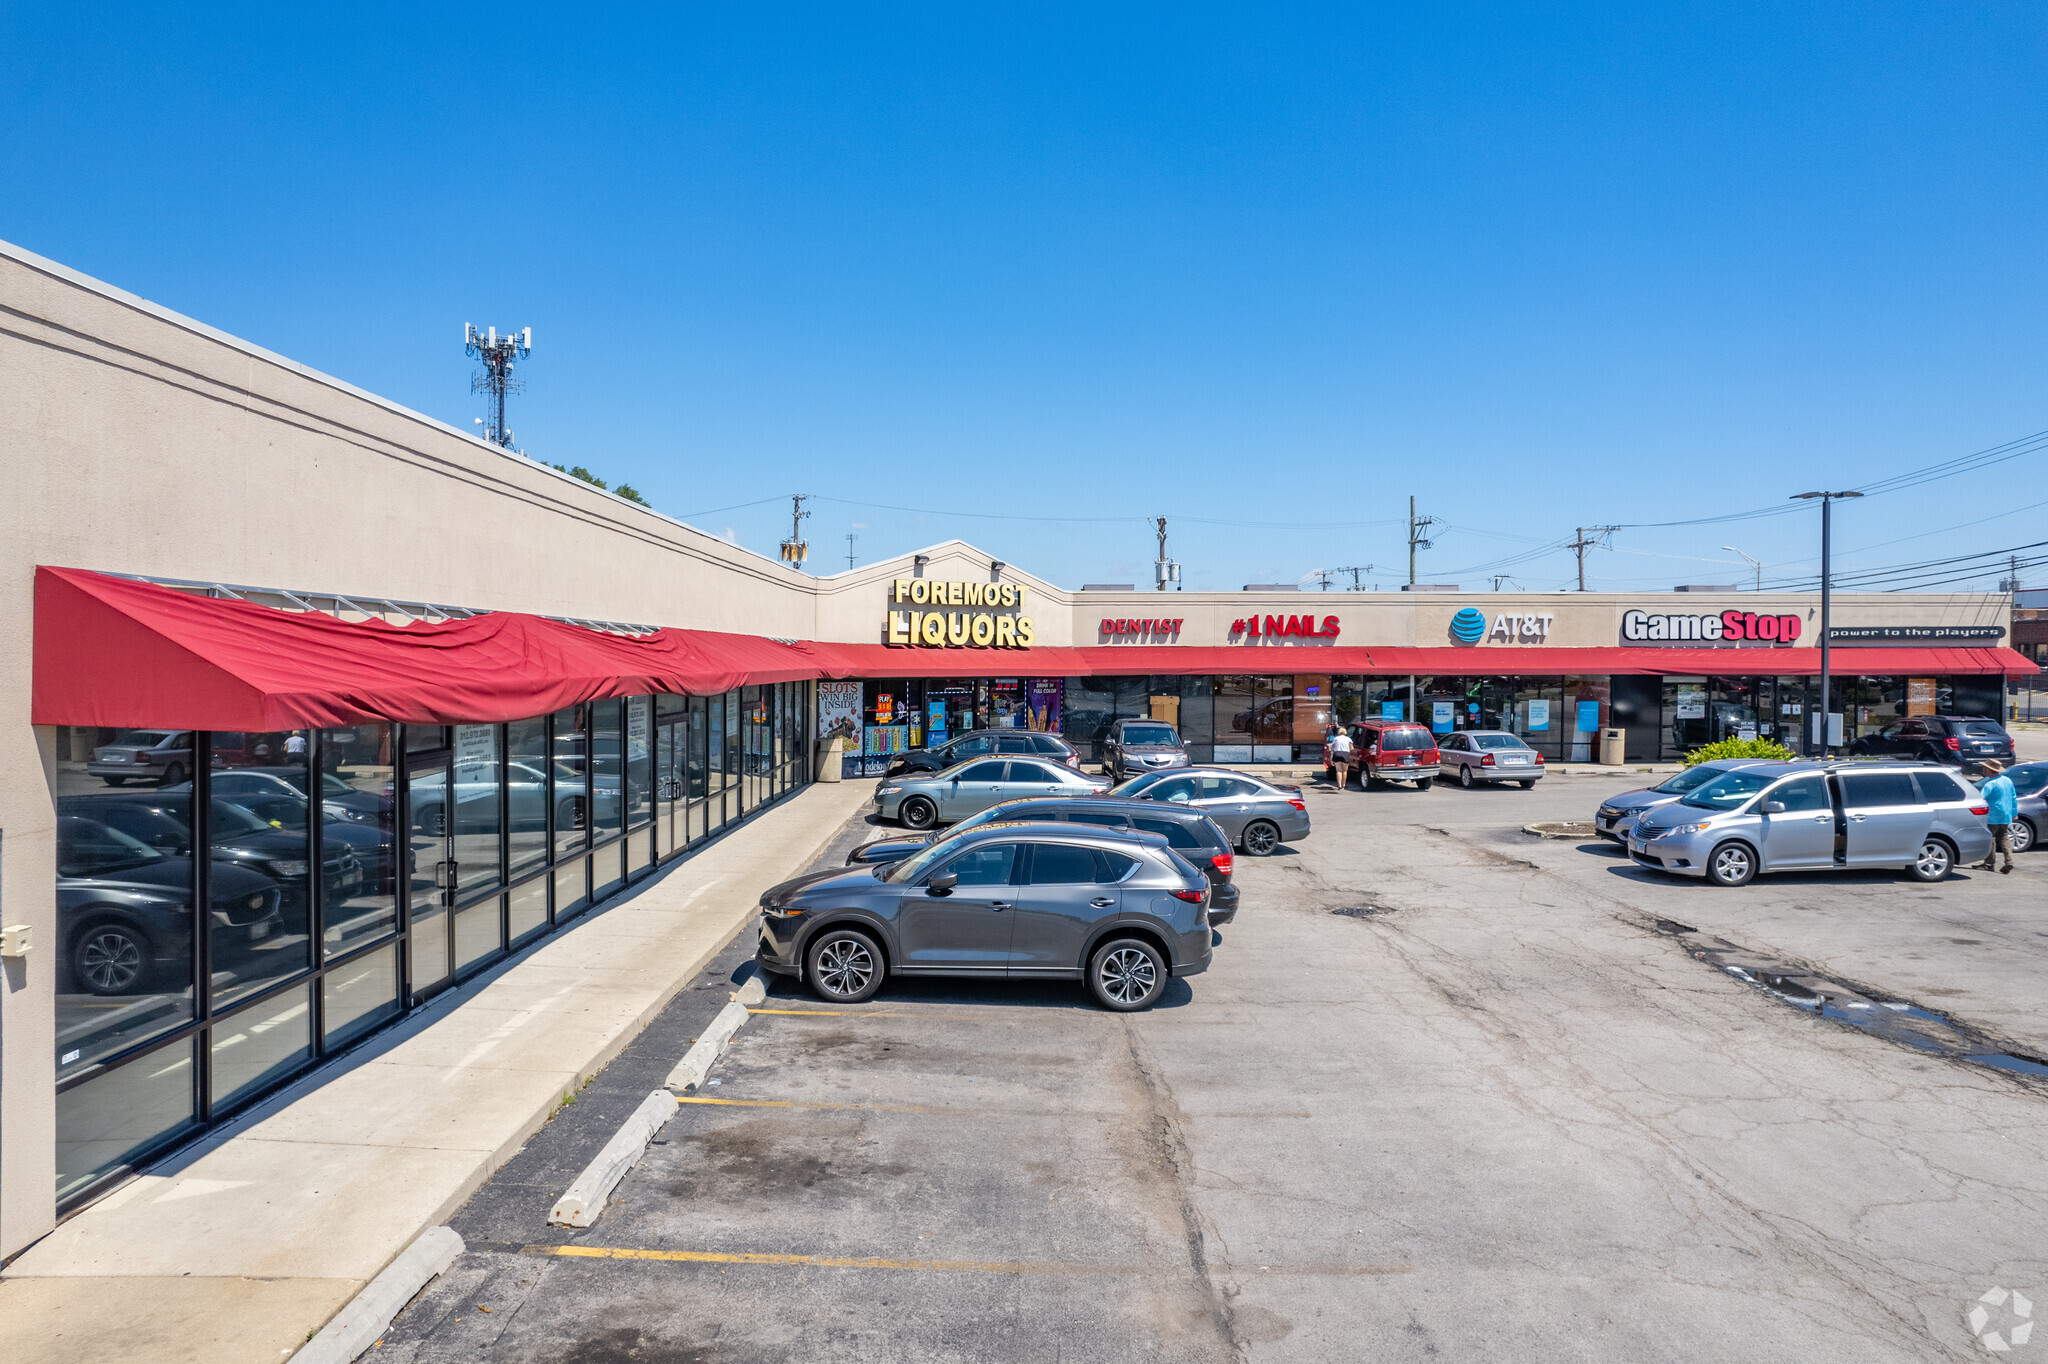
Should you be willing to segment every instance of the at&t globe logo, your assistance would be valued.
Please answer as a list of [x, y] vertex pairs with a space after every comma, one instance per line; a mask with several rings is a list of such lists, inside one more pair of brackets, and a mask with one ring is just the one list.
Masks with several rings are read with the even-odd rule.
[[1450, 633], [1461, 644], [1477, 644], [1485, 634], [1487, 629], [1487, 617], [1474, 607], [1466, 607], [1457, 612], [1451, 620]]

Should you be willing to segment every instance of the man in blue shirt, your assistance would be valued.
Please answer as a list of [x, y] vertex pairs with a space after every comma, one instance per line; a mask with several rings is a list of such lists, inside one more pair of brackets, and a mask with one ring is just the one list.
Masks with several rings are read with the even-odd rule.
[[1977, 869], [1992, 870], [1994, 856], [2003, 855], [2002, 873], [2010, 873], [2014, 867], [2010, 838], [2011, 827], [2017, 816], [2017, 795], [2011, 779], [2004, 775], [2004, 764], [1997, 760], [1984, 760], [1979, 764], [1980, 769], [1990, 774], [1979, 789], [1988, 806], [1987, 825], [1993, 837], [1993, 849], [1984, 862], [1975, 865]]

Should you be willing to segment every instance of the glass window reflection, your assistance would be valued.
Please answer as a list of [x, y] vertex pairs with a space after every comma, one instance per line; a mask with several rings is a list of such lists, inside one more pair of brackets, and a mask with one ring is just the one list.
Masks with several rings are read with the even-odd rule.
[[591, 703], [592, 749], [592, 833], [595, 840], [601, 842], [616, 836], [623, 828], [624, 802], [624, 764], [622, 746], [623, 704], [621, 699], [614, 698]]
[[213, 1104], [216, 1111], [251, 1096], [296, 1070], [311, 1056], [309, 995], [303, 986], [253, 1006], [212, 1026], [211, 1060]]
[[458, 867], [457, 898], [465, 899], [501, 885], [500, 862], [502, 852], [499, 729], [497, 725], [463, 725], [454, 727], [454, 857]]
[[626, 823], [628, 828], [639, 828], [653, 816], [653, 800], [652, 697], [641, 696], [628, 699], [625, 741], [626, 753]]
[[508, 841], [509, 876], [513, 879], [547, 861], [548, 760], [545, 717], [512, 722], [507, 726], [506, 759], [509, 804]]
[[[208, 926], [212, 995], [217, 1008], [311, 967], [312, 872], [310, 730], [293, 730], [232, 735], [213, 752], [211, 817], [218, 826], [211, 836], [211, 900]], [[360, 880], [360, 870], [346, 841], [338, 839], [322, 849], [322, 882], [337, 891]]]
[[396, 926], [395, 794], [391, 727], [384, 723], [321, 730], [317, 745], [322, 811], [323, 864], [335, 863], [344, 848], [353, 858], [355, 868], [322, 873], [322, 919], [326, 951], [331, 957], [392, 933]]
[[579, 705], [558, 711], [553, 718], [553, 763], [555, 830], [555, 851], [558, 859], [573, 855], [587, 845], [589, 818], [589, 761], [588, 706]]
[[124, 1164], [132, 1163], [196, 1125], [191, 1039], [164, 1047], [56, 1095], [56, 1195], [61, 1199]]

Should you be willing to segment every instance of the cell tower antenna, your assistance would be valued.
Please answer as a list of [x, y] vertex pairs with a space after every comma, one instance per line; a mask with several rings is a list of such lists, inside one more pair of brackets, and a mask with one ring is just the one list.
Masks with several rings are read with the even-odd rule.
[[810, 499], [810, 495], [792, 495], [792, 535], [781, 544], [781, 559], [791, 567], [800, 570], [808, 558], [808, 545], [801, 537], [800, 522], [811, 514], [802, 505]]
[[480, 360], [484, 368], [472, 378], [472, 392], [489, 394], [490, 416], [485, 424], [484, 439], [506, 449], [513, 448], [514, 437], [506, 422], [506, 399], [508, 394], [525, 392], [524, 382], [513, 378], [514, 362], [531, 355], [532, 328], [528, 327], [499, 336], [494, 326], [480, 331], [472, 324], [465, 324], [465, 353]]

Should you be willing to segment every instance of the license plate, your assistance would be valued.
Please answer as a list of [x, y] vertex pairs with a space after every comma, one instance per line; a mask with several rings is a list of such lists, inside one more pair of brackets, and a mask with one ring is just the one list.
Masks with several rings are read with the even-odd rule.
[[1527, 765], [1528, 759], [1524, 757], [1517, 757], [1512, 756], [1504, 758], [1504, 765]]
[[1411, 756], [1404, 756], [1400, 761], [1400, 765], [1407, 766], [1413, 765], [1415, 759]]

